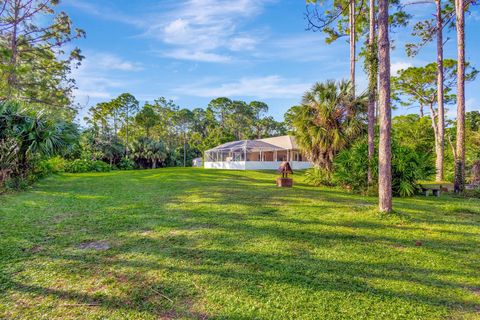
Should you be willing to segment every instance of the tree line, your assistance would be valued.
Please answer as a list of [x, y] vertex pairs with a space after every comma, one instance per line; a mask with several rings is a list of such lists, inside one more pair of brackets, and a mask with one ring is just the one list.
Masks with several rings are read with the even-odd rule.
[[191, 160], [196, 157], [202, 157], [203, 151], [232, 140], [256, 139], [286, 134], [287, 130], [285, 123], [274, 120], [272, 116], [267, 116], [268, 106], [265, 102], [255, 101], [248, 102], [221, 97], [211, 100], [206, 108], [181, 108], [171, 100], [161, 97], [151, 102], [146, 102], [141, 107], [139, 101], [131, 94], [125, 93], [109, 101], [99, 103], [91, 108], [85, 120], [88, 126], [82, 134], [81, 154], [76, 155], [105, 161], [113, 165], [119, 165], [123, 159], [132, 159], [140, 167], [175, 166], [186, 166], [191, 164]]

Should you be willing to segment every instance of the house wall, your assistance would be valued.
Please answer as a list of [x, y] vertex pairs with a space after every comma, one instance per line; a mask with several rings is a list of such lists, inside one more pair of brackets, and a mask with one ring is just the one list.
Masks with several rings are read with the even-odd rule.
[[245, 161], [219, 161], [217, 162], [205, 162], [204, 164], [204, 168], [209, 169], [219, 169], [240, 170], [245, 170]]
[[[229, 162], [223, 161], [221, 162], [205, 162], [204, 167], [208, 169], [218, 169], [241, 170], [277, 170], [282, 162], [280, 161], [241, 161]], [[290, 164], [293, 170], [299, 170], [311, 168], [312, 164], [308, 162], [290, 161]]]

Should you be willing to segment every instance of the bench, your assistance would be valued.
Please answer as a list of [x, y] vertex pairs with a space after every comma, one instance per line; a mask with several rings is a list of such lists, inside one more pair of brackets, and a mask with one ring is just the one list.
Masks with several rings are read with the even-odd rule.
[[429, 193], [430, 189], [432, 191], [432, 195], [438, 197], [440, 196], [442, 188], [440, 185], [437, 189], [437, 187], [422, 187], [422, 193], [427, 197]]

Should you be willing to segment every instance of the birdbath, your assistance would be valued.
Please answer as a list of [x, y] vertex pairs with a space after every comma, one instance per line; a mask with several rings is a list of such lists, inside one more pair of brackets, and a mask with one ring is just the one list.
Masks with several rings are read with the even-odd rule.
[[289, 174], [293, 174], [293, 171], [289, 163], [290, 162], [284, 161], [284, 163], [283, 161], [278, 169], [282, 176], [277, 178], [276, 182], [278, 187], [292, 187], [293, 185], [293, 179], [288, 177]]

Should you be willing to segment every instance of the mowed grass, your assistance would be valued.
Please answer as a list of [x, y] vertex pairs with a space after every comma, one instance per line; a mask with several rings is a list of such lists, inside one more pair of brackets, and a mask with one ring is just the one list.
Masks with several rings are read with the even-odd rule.
[[455, 198], [450, 196], [395, 199], [396, 214], [387, 216], [376, 213], [376, 199], [350, 194], [338, 189], [310, 187], [302, 183], [300, 174], [294, 176], [296, 184], [292, 189], [274, 187], [275, 173], [174, 168], [94, 174], [67, 174], [44, 180], [29, 191], [0, 197], [0, 318], [61, 319], [81, 318], [86, 319], [450, 319], [480, 319], [480, 201]]

